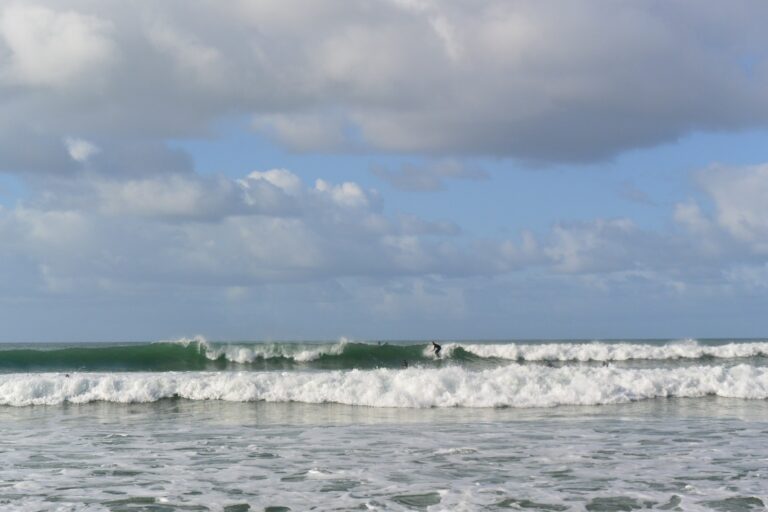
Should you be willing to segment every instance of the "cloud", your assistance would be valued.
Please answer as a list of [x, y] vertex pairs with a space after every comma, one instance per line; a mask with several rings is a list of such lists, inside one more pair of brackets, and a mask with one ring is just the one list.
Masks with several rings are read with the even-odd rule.
[[215, 218], [225, 212], [237, 209], [238, 192], [231, 183], [221, 180], [211, 180], [197, 179], [176, 175], [125, 181], [98, 180], [93, 182], [93, 192], [100, 212], [108, 215], [195, 219]]
[[[266, 134], [290, 150], [402, 154], [402, 160], [437, 162], [371, 170], [398, 190], [437, 191], [454, 180], [484, 180], [484, 171], [457, 164], [466, 156], [507, 157], [535, 163], [594, 161], [698, 132], [735, 131], [765, 126], [768, 119], [768, 63], [765, 58], [767, 5], [763, 2], [594, 2], [583, 0], [557, 5], [531, 0], [396, 0], [354, 4], [341, 0], [237, 0], [223, 4], [206, 1], [35, 0], [0, 4], [0, 174], [21, 174], [28, 194], [14, 206], [0, 207], [0, 298], [5, 305], [63, 293], [68, 299], [121, 298], [134, 307], [144, 298], [196, 297], [204, 312], [217, 302], [242, 302], [272, 318], [265, 297], [292, 288], [284, 297], [285, 309], [309, 293], [305, 314], [345, 321], [354, 310], [365, 327], [380, 300], [396, 315], [411, 308], [443, 325], [458, 325], [427, 306], [433, 302], [456, 317], [508, 319], [511, 311], [546, 310], [553, 302], [577, 312], [596, 304], [612, 307], [619, 292], [642, 295], [636, 301], [683, 296], [692, 304], [745, 290], [750, 282], [762, 283], [768, 242], [767, 167], [715, 167], [700, 174], [701, 195], [674, 206], [668, 228], [650, 232], [629, 218], [595, 218], [502, 237], [479, 238], [449, 220], [388, 213], [381, 194], [352, 180], [306, 182], [287, 169], [259, 169], [236, 180], [196, 175], [191, 157], [168, 142], [210, 136], [219, 121], [250, 118], [256, 137]], [[627, 183], [620, 192], [633, 201], [647, 201], [642, 191]], [[297, 324], [283, 314], [284, 326]]]
[[[81, 291], [108, 285], [111, 290], [164, 283], [171, 288], [193, 285], [215, 288], [244, 287], [354, 278], [387, 279], [438, 276], [442, 279], [496, 278], [529, 273], [569, 277], [583, 286], [614, 287], [630, 278], [682, 284], [723, 281], [724, 269], [758, 264], [768, 236], [759, 222], [762, 203], [754, 202], [747, 216], [744, 204], [731, 204], [722, 190], [711, 193], [717, 207], [712, 217], [692, 201], [678, 205], [674, 214], [678, 229], [666, 233], [643, 230], [630, 219], [607, 219], [557, 224], [545, 233], [523, 232], [512, 238], [476, 238], [451, 222], [423, 219], [413, 215], [385, 216], [380, 194], [353, 182], [333, 183], [320, 179], [310, 185], [285, 168], [252, 172], [240, 179], [179, 174], [136, 177], [106, 177], [97, 173], [80, 173], [76, 180], [33, 182], [29, 197], [17, 206], [0, 210], [0, 236], [4, 241], [1, 254], [36, 275], [43, 290], [47, 283], [82, 283]], [[765, 178], [762, 166], [740, 170], [743, 182], [759, 191]], [[734, 230], [729, 208], [739, 208], [743, 218], [755, 220]], [[706, 179], [717, 180], [711, 170], [704, 174]], [[733, 187], [737, 191], [742, 180], [734, 180]], [[745, 225], [750, 238], [743, 241]]]
[[626, 268], [631, 247], [621, 242], [623, 240], [636, 238], [637, 229], [629, 219], [616, 219], [614, 220], [598, 220], [588, 223], [555, 226], [552, 235], [552, 240], [544, 250], [545, 254], [553, 261], [556, 269], [565, 272], [580, 272], [589, 271], [608, 272]]
[[734, 168], [716, 166], [700, 174], [700, 184], [712, 199], [716, 212], [716, 221], [719, 226], [736, 239], [752, 245], [762, 251], [768, 251], [768, 204], [765, 199], [768, 195], [768, 165], [762, 165]]
[[92, 15], [66, 10], [55, 10], [39, 5], [13, 3], [0, 11], [0, 41], [4, 42], [10, 57], [8, 66], [0, 69], [0, 79], [13, 85], [50, 87], [56, 89], [77, 84], [82, 86], [94, 81], [99, 82], [101, 74], [110, 66], [115, 48], [110, 36], [113, 26], [111, 22]]
[[76, 161], [82, 163], [86, 162], [90, 157], [99, 152], [99, 148], [95, 145], [87, 140], [71, 137], [67, 137], [65, 140], [65, 144], [71, 158]]
[[252, 183], [257, 182], [266, 182], [289, 195], [297, 195], [302, 192], [303, 184], [300, 178], [286, 169], [274, 169], [266, 171], [254, 171], [249, 174], [246, 179], [240, 182], [243, 187], [250, 188]]
[[[591, 276], [592, 282], [606, 282], [607, 276], [632, 275], [661, 276], [673, 282], [716, 277], [727, 263], [752, 264], [768, 238], [760, 225], [748, 224], [751, 245], [729, 246], [727, 237], [743, 236], [740, 230], [732, 233], [731, 216], [719, 212], [714, 222], [693, 202], [678, 205], [675, 214], [680, 232], [656, 233], [643, 230], [629, 219], [603, 219], [554, 225], [548, 233], [522, 232], [518, 239], [476, 239], [451, 222], [426, 220], [412, 215], [383, 216], [380, 195], [353, 182], [333, 183], [320, 179], [311, 186], [286, 169], [255, 171], [241, 179], [175, 174], [114, 179], [97, 174], [81, 174], [77, 180], [47, 181], [32, 190], [30, 197], [14, 208], [0, 211], [0, 228], [6, 255], [29, 262], [28, 268], [45, 269], [44, 279], [85, 279], [113, 283], [195, 283], [215, 287], [247, 286], [363, 276], [374, 277], [441, 276], [454, 279], [470, 276], [500, 276], [519, 272], [546, 271], [554, 275]], [[747, 169], [744, 179], [762, 178], [762, 168]], [[721, 212], [727, 212], [728, 205], [718, 198]]]
[[[390, 324], [393, 317], [437, 329], [450, 327], [468, 335], [498, 335], [511, 318], [526, 325], [555, 307], [570, 325], [579, 325], [584, 315], [596, 322], [595, 308], [631, 323], [637, 313], [688, 314], [708, 302], [724, 307], [739, 304], [764, 288], [767, 234], [758, 220], [763, 207], [759, 202], [738, 203], [737, 198], [718, 190], [719, 180], [732, 175], [734, 191], [748, 185], [759, 191], [766, 179], [763, 167], [711, 168], [700, 176], [706, 201], [685, 201], [675, 207], [670, 230], [650, 231], [625, 218], [559, 223], [541, 232], [525, 231], [506, 238], [479, 238], [454, 223], [401, 214], [387, 216], [381, 195], [356, 183], [307, 183], [287, 169], [257, 170], [239, 179], [181, 174], [113, 177], [82, 171], [74, 179], [31, 181], [28, 196], [14, 206], [0, 207], [0, 257], [4, 262], [0, 279], [0, 302], [27, 308], [63, 298], [79, 314], [93, 309], [93, 303], [118, 304], [130, 311], [149, 301], [176, 319], [174, 300], [185, 300], [184, 311], [216, 311], [222, 315], [237, 315], [243, 326], [275, 325], [275, 335], [311, 335], [291, 329], [291, 315], [300, 312], [312, 328], [329, 329], [332, 322], [368, 333], [379, 327], [382, 335], [399, 332]], [[733, 227], [733, 208], [751, 222]], [[479, 334], [466, 333], [467, 323], [481, 325]]]
[[42, 290], [51, 283], [80, 283], [73, 288], [83, 293], [108, 283], [111, 290], [163, 283], [176, 287], [193, 284], [215, 287], [245, 286], [366, 275], [408, 275], [425, 272], [450, 272], [471, 256], [458, 247], [453, 251], [445, 251], [437, 240], [457, 235], [448, 223], [423, 221], [412, 217], [382, 217], [377, 193], [352, 182], [336, 184], [321, 180], [310, 186], [285, 168], [253, 172], [240, 180], [179, 174], [117, 179], [89, 173], [80, 174], [77, 180], [46, 181], [32, 190], [29, 198], [15, 208], [0, 210], [0, 236], [5, 241], [0, 252], [9, 261], [21, 261], [36, 276]]
[[[75, 0], [65, 3], [41, 0], [32, 3], [9, 2], [0, 11], [0, 172], [71, 172], [77, 168], [59, 142], [74, 133], [84, 140], [99, 140], [101, 161], [88, 162], [93, 172], [120, 173], [106, 163], [112, 154], [154, 153], [170, 139], [207, 136], [215, 122], [235, 116], [252, 117], [258, 131], [270, 134], [291, 149], [307, 151], [385, 151], [454, 157], [466, 155], [501, 156], [541, 162], [580, 162], [606, 158], [626, 150], [671, 141], [694, 131], [723, 131], [765, 126], [768, 119], [768, 66], [762, 56], [768, 37], [759, 21], [768, 15], [766, 4], [749, 0], [732, 9], [717, 2], [653, 2], [641, 5], [619, 2], [598, 5], [582, 0], [556, 7], [531, 0], [508, 2], [498, 0], [430, 2], [385, 1], [353, 7], [341, 0], [317, 2], [240, 0], [223, 6], [202, 0], [132, 3], [130, 8], [115, 0]], [[409, 186], [434, 187], [434, 179], [419, 182], [406, 171], [389, 171], [391, 179]], [[19, 139], [35, 151], [23, 151]]]
[[352, 145], [346, 138], [343, 119], [338, 119], [331, 115], [325, 115], [314, 113], [302, 113], [300, 114], [276, 114], [257, 116], [253, 123], [256, 130], [262, 132], [275, 139], [280, 143], [292, 150], [304, 152], [317, 151], [324, 151], [329, 149], [344, 148]]
[[400, 190], [413, 191], [434, 191], [441, 190], [444, 186], [444, 182], [449, 179], [480, 181], [488, 179], [488, 175], [484, 170], [468, 167], [454, 160], [443, 160], [420, 166], [405, 164], [398, 170], [390, 170], [380, 166], [372, 166], [373, 174], [388, 182], [394, 187]]
[[351, 208], [363, 208], [368, 207], [370, 203], [367, 195], [356, 183], [350, 182], [346, 182], [339, 185], [332, 185], [322, 179], [318, 179], [315, 184], [315, 191], [320, 194], [326, 195], [335, 203], [340, 206]]

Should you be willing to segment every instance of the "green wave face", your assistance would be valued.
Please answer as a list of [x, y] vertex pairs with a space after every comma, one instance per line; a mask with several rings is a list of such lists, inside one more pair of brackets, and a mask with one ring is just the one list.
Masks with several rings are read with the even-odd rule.
[[[437, 362], [426, 349], [427, 345], [402, 345], [354, 343], [315, 345], [311, 344], [219, 344], [195, 341], [187, 344], [163, 342], [159, 343], [112, 346], [83, 346], [56, 348], [20, 348], [0, 349], [0, 372], [81, 371], [185, 371], [244, 370], [343, 369], [401, 368], [405, 365], [433, 365]], [[479, 359], [459, 349], [452, 352], [451, 358], [457, 361]]]
[[445, 342], [440, 358], [436, 357], [429, 342], [393, 343], [366, 343], [342, 341], [335, 343], [230, 343], [209, 342], [198, 338], [173, 342], [52, 346], [31, 345], [0, 346], [0, 373], [57, 371], [64, 372], [91, 371], [256, 371], [335, 370], [414, 367], [433, 368], [450, 364], [475, 369], [482, 369], [511, 364], [526, 364], [554, 366], [573, 365], [590, 365], [628, 367], [668, 367], [721, 364], [725, 360], [734, 363], [748, 361], [757, 366], [768, 366], [768, 340], [733, 341], [723, 340], [716, 343], [690, 341], [622, 342], [457, 343]]
[[324, 354], [312, 363], [312, 367], [322, 369], [347, 369], [400, 368], [407, 364], [417, 366], [435, 365], [444, 360], [452, 360], [458, 362], [476, 360], [480, 359], [460, 349], [454, 350], [450, 356], [445, 355], [439, 360], [432, 356], [429, 348], [425, 344], [413, 345], [405, 345], [385, 344], [377, 345], [358, 343], [350, 343], [344, 347], [344, 351], [337, 355], [329, 354]]
[[69, 347], [58, 349], [13, 349], [0, 351], [0, 370], [8, 372], [21, 371], [172, 371], [213, 369], [222, 363], [208, 360], [198, 346], [166, 343], [136, 345], [84, 347]]

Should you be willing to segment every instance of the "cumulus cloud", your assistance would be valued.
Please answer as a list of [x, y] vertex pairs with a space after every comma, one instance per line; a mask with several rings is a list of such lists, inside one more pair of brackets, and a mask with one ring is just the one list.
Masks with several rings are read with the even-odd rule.
[[110, 215], [122, 215], [156, 217], [176, 217], [190, 219], [204, 218], [237, 207], [232, 200], [236, 197], [236, 192], [231, 184], [222, 180], [213, 180], [193, 179], [177, 175], [140, 179], [121, 182], [106, 180], [98, 180], [93, 183], [95, 198], [101, 212]]
[[82, 86], [94, 81], [100, 82], [101, 75], [109, 68], [115, 48], [110, 36], [113, 26], [111, 22], [99, 17], [66, 9], [55, 10], [41, 5], [23, 4], [19, 2], [5, 6], [0, 12], [0, 40], [4, 41], [9, 56], [8, 65], [0, 70], [0, 76], [7, 83], [14, 85], [39, 86], [56, 89], [76, 84]]
[[[434, 155], [497, 155], [544, 162], [595, 160], [630, 149], [670, 141], [693, 131], [740, 129], [765, 125], [768, 118], [768, 69], [762, 51], [768, 41], [760, 21], [768, 14], [765, 3], [751, 0], [734, 7], [717, 2], [597, 3], [581, 0], [557, 7], [533, 0], [418, 2], [387, 1], [352, 6], [341, 0], [308, 3], [296, 0], [236, 1], [224, 6], [205, 1], [134, 2], [128, 7], [114, 0], [74, 0], [65, 3], [42, 0], [34, 2], [5, 2], [0, 9], [0, 171], [69, 171], [59, 142], [73, 133], [89, 141], [97, 136], [103, 153], [132, 153], [123, 147], [161, 147], [166, 140], [207, 135], [215, 122], [233, 115], [252, 116], [255, 125], [292, 149], [358, 151], [363, 148]], [[392, 171], [391, 179], [409, 182], [409, 173]], [[27, 153], [18, 147], [19, 136], [36, 151]], [[92, 163], [92, 169], [118, 173], [111, 166]]]
[[335, 278], [362, 275], [408, 275], [425, 272], [450, 272], [452, 268], [461, 268], [472, 255], [458, 247], [453, 252], [443, 250], [435, 239], [457, 234], [449, 223], [424, 221], [411, 217], [385, 217], [379, 212], [378, 193], [351, 182], [336, 184], [321, 179], [311, 186], [286, 169], [254, 171], [240, 180], [181, 174], [115, 179], [96, 174], [81, 174], [76, 181], [47, 181], [19, 206], [0, 211], [0, 236], [5, 240], [0, 253], [11, 260], [26, 261], [25, 267], [37, 273], [41, 283], [84, 281], [129, 285], [163, 282], [181, 286], [194, 283], [216, 287]]
[[254, 183], [265, 182], [275, 187], [285, 193], [292, 196], [300, 194], [303, 188], [303, 184], [300, 178], [286, 169], [273, 169], [266, 171], [254, 171], [249, 174], [246, 179], [239, 182], [244, 188], [249, 189]]
[[[761, 223], [762, 202], [739, 202], [720, 189], [710, 191], [716, 208], [711, 214], [692, 201], [678, 205], [674, 213], [678, 231], [653, 232], [642, 229], [629, 219], [606, 219], [556, 224], [546, 233], [523, 232], [512, 238], [476, 239], [450, 222], [424, 219], [411, 215], [384, 216], [379, 194], [354, 182], [333, 183], [320, 179], [310, 185], [286, 168], [252, 172], [239, 180], [183, 174], [114, 178], [92, 173], [78, 175], [77, 180], [45, 181], [20, 205], [0, 211], [0, 234], [4, 241], [2, 252], [9, 261], [25, 261], [24, 267], [44, 281], [61, 283], [84, 279], [104, 284], [175, 283], [175, 287], [192, 283], [214, 287], [244, 287], [269, 283], [304, 282], [328, 279], [439, 276], [446, 279], [508, 275], [538, 271], [581, 279], [584, 286], [613, 286], [630, 278], [682, 283], [723, 280], [723, 269], [758, 265], [768, 243], [768, 235]], [[735, 170], [734, 191], [746, 185], [759, 191], [768, 178], [762, 166]], [[723, 170], [704, 172], [704, 183], [715, 183]], [[750, 222], [733, 225], [732, 208]], [[744, 268], [732, 276], [750, 275]]]
[[[86, 301], [98, 297], [135, 306], [142, 298], [185, 297], [209, 308], [226, 303], [228, 312], [242, 305], [266, 322], [276, 314], [291, 325], [285, 311], [301, 311], [319, 325], [333, 317], [346, 326], [341, 310], [354, 312], [361, 328], [382, 328], [381, 335], [394, 331], [387, 324], [392, 318], [427, 319], [433, 324], [461, 328], [460, 318], [487, 319], [496, 323], [514, 312], [530, 316], [555, 304], [576, 318], [590, 304], [608, 311], [623, 304], [648, 300], [669, 305], [753, 294], [765, 287], [765, 252], [768, 236], [759, 223], [747, 222], [747, 233], [733, 228], [731, 210], [736, 207], [745, 219], [759, 219], [762, 203], [742, 203], [707, 192], [723, 173], [732, 173], [734, 189], [748, 185], [760, 190], [766, 178], [761, 166], [733, 169], [713, 168], [700, 175], [712, 207], [691, 200], [678, 204], [673, 213], [674, 227], [668, 231], [648, 231], [626, 218], [557, 223], [544, 232], [524, 231], [513, 237], [478, 238], [449, 222], [402, 214], [384, 215], [379, 194], [356, 183], [306, 182], [287, 169], [256, 170], [239, 179], [181, 174], [109, 177], [96, 173], [79, 173], [75, 179], [32, 182], [29, 196], [15, 206], [0, 208], [0, 257], [4, 262], [0, 279], [0, 299], [7, 303], [37, 304], [52, 297], [67, 297], [69, 301]], [[265, 298], [281, 306], [266, 307]], [[277, 330], [285, 336], [295, 331]]]
[[339, 185], [332, 185], [322, 179], [318, 179], [315, 184], [315, 191], [330, 198], [335, 203], [340, 206], [352, 208], [364, 208], [369, 206], [369, 200], [367, 195], [355, 182], [345, 182]]

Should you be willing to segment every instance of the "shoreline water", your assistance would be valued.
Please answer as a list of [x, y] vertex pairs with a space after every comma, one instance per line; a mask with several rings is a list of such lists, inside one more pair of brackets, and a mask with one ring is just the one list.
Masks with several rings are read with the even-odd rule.
[[147, 404], [91, 403], [4, 409], [0, 422], [4, 436], [0, 444], [5, 463], [0, 470], [0, 506], [8, 510], [85, 510], [89, 511], [188, 510], [232, 511], [237, 510], [329, 510], [432, 511], [455, 510], [630, 510], [642, 508], [676, 510], [759, 510], [767, 500], [762, 473], [768, 450], [761, 441], [768, 430], [768, 402], [711, 397], [699, 399], [667, 399], [602, 406], [562, 407], [551, 409], [401, 409], [357, 407], [334, 404], [200, 402], [173, 398]]

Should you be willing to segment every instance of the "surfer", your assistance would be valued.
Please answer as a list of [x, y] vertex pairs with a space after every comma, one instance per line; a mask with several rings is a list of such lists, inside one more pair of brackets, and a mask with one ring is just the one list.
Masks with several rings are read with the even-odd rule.
[[436, 357], [440, 358], [441, 345], [433, 341], [432, 344], [434, 353], [436, 356]]
[[407, 369], [408, 367], [408, 361], [404, 359], [402, 361], [402, 365], [401, 365], [403, 369]]

